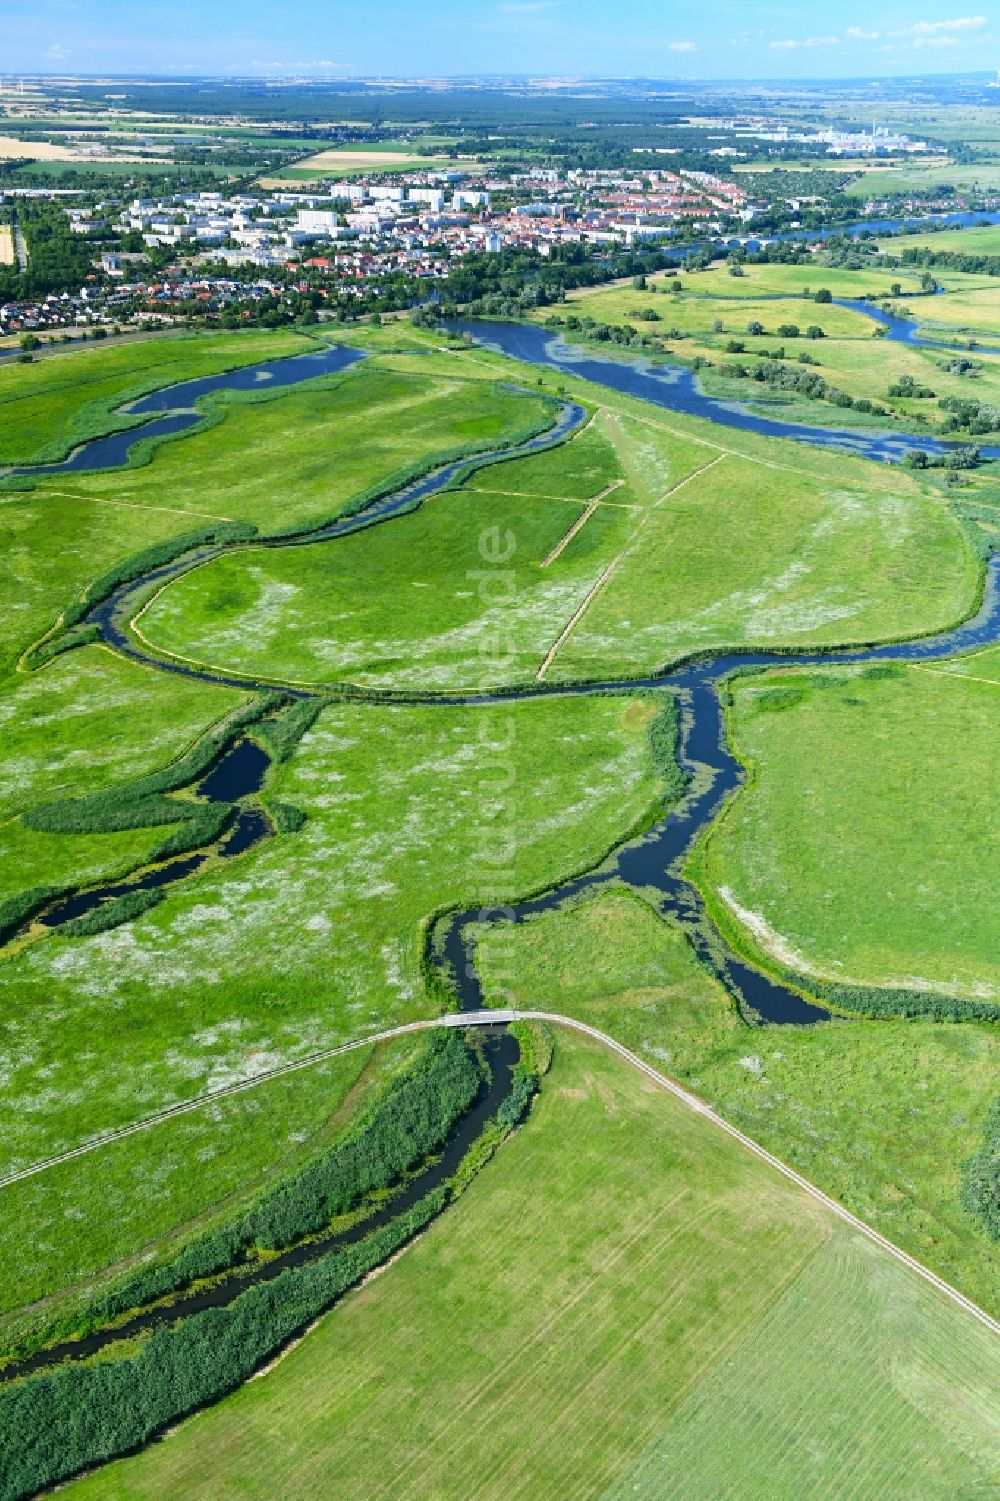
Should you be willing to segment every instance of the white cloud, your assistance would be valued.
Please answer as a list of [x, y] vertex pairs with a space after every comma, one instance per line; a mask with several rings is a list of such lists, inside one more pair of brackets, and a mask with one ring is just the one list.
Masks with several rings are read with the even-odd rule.
[[825, 48], [839, 45], [840, 39], [836, 36], [815, 36], [800, 41], [794, 40], [771, 41], [770, 46], [773, 50], [785, 51], [800, 48]]
[[691, 41], [675, 41], [668, 44], [667, 50], [677, 53], [689, 53], [697, 51], [697, 44]]
[[927, 38], [949, 33], [960, 32], [978, 29], [988, 24], [988, 18], [984, 16], [971, 16], [939, 21], [923, 21], [915, 23], [911, 26], [890, 32], [891, 36], [921, 38]]
[[958, 39], [952, 35], [929, 36], [921, 35], [915, 37], [912, 44], [914, 48], [927, 47], [939, 48], [944, 47], [953, 47], [958, 45]]
[[879, 39], [880, 33], [876, 30], [869, 31], [857, 26], [847, 27], [845, 34], [847, 38], [854, 40], [874, 41]]

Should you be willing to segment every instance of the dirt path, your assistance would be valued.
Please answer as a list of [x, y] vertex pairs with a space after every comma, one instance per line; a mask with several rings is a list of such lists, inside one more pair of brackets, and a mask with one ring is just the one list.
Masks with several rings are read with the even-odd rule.
[[[536, 673], [536, 681], [543, 681], [552, 662], [594, 601], [606, 586], [620, 565], [638, 544], [639, 538], [651, 515], [667, 500], [688, 484], [715, 466], [729, 455], [719, 452], [715, 458], [687, 476], [665, 492], [641, 515], [631, 536], [623, 549], [603, 570], [547, 653]], [[586, 519], [586, 515], [580, 518], [579, 525]], [[568, 533], [564, 543], [571, 539]]]
[[585, 509], [546, 557], [541, 563], [539, 567], [546, 568], [559, 557], [565, 548], [580, 531], [606, 497], [624, 484], [624, 480], [619, 479], [613, 482], [591, 500], [587, 504]]

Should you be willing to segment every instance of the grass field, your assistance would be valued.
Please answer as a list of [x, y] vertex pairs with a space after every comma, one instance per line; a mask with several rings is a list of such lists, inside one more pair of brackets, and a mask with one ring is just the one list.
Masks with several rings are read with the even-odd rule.
[[[822, 316], [830, 312], [829, 305], [816, 304], [813, 299], [818, 289], [825, 288], [835, 297], [856, 298], [888, 292], [892, 283], [898, 281], [905, 292], [917, 292], [920, 288], [920, 272], [871, 270], [857, 271], [827, 266], [817, 257], [812, 264], [788, 265], [778, 263], [743, 265], [743, 277], [733, 277], [723, 262], [695, 272], [665, 273], [649, 279], [660, 288], [659, 296], [667, 292], [675, 279], [680, 279], [684, 292], [743, 301], [759, 297], [800, 299], [797, 314], [788, 308], [789, 320], [805, 325], [813, 321], [822, 322]], [[767, 317], [777, 322], [786, 320], [776, 316], [778, 310], [772, 306]], [[664, 309], [666, 305], [656, 302], [656, 310]]]
[[139, 921], [93, 938], [46, 937], [4, 964], [0, 1044], [14, 1051], [0, 1106], [5, 1161], [19, 1166], [120, 1122], [303, 1053], [440, 1009], [424, 990], [420, 966], [425, 919], [448, 903], [501, 900], [543, 886], [594, 862], [647, 811], [658, 791], [646, 731], [647, 713], [628, 713], [628, 700], [612, 698], [450, 710], [334, 705], [325, 711], [294, 757], [271, 774], [269, 788], [308, 814], [301, 832], [268, 840], [245, 856], [190, 880]]
[[489, 1003], [556, 1011], [595, 1025], [706, 1097], [719, 1111], [912, 1254], [995, 1312], [1000, 1312], [1000, 1250], [960, 1206], [961, 1164], [978, 1148], [997, 1087], [1000, 1039], [991, 1024], [850, 1020], [808, 1029], [788, 1027], [752, 1031], [738, 1021], [730, 999], [695, 961], [679, 928], [633, 896], [614, 891], [514, 927], [499, 924], [478, 944], [477, 957]]
[[751, 782], [705, 844], [698, 864], [699, 882], [717, 893], [716, 902], [768, 952], [797, 969], [846, 981], [933, 987], [970, 998], [1000, 994], [993, 887], [995, 865], [992, 814], [998, 795], [995, 749], [996, 686], [934, 669], [912, 668], [886, 679], [823, 671], [737, 684], [732, 728], [739, 754], [752, 766]]
[[74, 349], [27, 366], [0, 364], [0, 398], [6, 415], [0, 447], [0, 466], [61, 460], [82, 439], [134, 425], [143, 419], [112, 415], [113, 409], [125, 401], [164, 386], [315, 348], [314, 342], [293, 331], [253, 331], [187, 335], [126, 344]]
[[973, 255], [1000, 255], [1000, 225], [991, 224], [967, 227], [947, 227], [934, 231], [921, 230], [902, 236], [895, 236], [885, 241], [885, 248], [888, 253], [895, 254], [914, 248], [925, 248], [937, 252], [950, 252]]
[[408, 171], [424, 172], [468, 169], [477, 166], [474, 160], [451, 158], [443, 151], [438, 157], [420, 154], [408, 141], [383, 141], [375, 143], [360, 143], [346, 147], [323, 150], [303, 159], [275, 174], [260, 180], [266, 186], [284, 186], [290, 181], [306, 181], [332, 177], [343, 178], [365, 173], [377, 172], [400, 173]]
[[41, 673], [16, 677], [10, 684], [0, 707], [0, 724], [4, 745], [4, 782], [0, 794], [0, 819], [54, 797], [82, 795], [158, 768], [180, 754], [211, 723], [246, 701], [244, 696], [230, 690], [156, 674], [94, 645], [53, 660]]
[[946, 325], [972, 335], [987, 336], [1000, 334], [1000, 280], [993, 278], [991, 286], [960, 292], [951, 292], [944, 297], [929, 299], [913, 310], [921, 324], [928, 326], [927, 330], [932, 336], [941, 337], [946, 332], [937, 325]]
[[[765, 464], [686, 441], [669, 423], [640, 426], [612, 408], [578, 439], [551, 454], [481, 471], [466, 494], [433, 497], [417, 513], [327, 545], [275, 552], [245, 551], [210, 564], [163, 591], [140, 620], [144, 640], [183, 658], [291, 682], [383, 684], [435, 688], [531, 681], [543, 665], [550, 678], [600, 678], [654, 669], [692, 649], [742, 643], [838, 642], [905, 635], [948, 623], [972, 606], [979, 570], [950, 514], [899, 473], [838, 461], [836, 486], [829, 485], [830, 464], [803, 453], [786, 469], [777, 466], [781, 449]], [[489, 525], [511, 540], [511, 565], [502, 596], [476, 584], [478, 538]], [[583, 514], [583, 501], [595, 496], [603, 499], [557, 557], [552, 552]], [[506, 647], [493, 664], [483, 662], [481, 646], [501, 629]]]
[[687, 1496], [943, 1498], [998, 1482], [994, 1393], [1000, 1362], [994, 1338], [848, 1231], [767, 1168], [593, 1045], [559, 1034], [554, 1066], [530, 1121], [452, 1210], [400, 1260], [330, 1315], [271, 1372], [146, 1452], [77, 1483], [82, 1499], [283, 1494], [410, 1498]]
[[935, 189], [948, 185], [959, 191], [968, 190], [994, 193], [1000, 185], [1000, 165], [994, 162], [952, 163], [946, 165], [926, 166], [913, 162], [902, 166], [863, 173], [844, 190], [850, 197], [869, 199], [891, 194], [930, 195]]
[[[710, 296], [699, 280], [693, 277], [686, 284], [704, 294], [696, 298], [683, 292], [642, 293], [631, 288], [576, 292], [566, 299], [565, 311], [584, 311], [600, 321], [617, 324], [630, 323], [648, 332], [668, 335], [673, 327], [693, 336], [723, 331], [728, 336], [747, 337], [747, 322], [760, 322], [767, 333], [750, 339], [776, 341], [779, 324], [797, 325], [803, 334], [810, 325], [821, 328], [827, 337], [869, 339], [872, 331], [870, 320], [860, 313], [800, 297], [753, 300], [750, 296], [736, 298], [732, 311], [721, 304], [728, 289], [723, 285]], [[659, 321], [646, 322], [641, 315], [651, 312], [659, 314]], [[721, 331], [714, 328], [720, 319], [724, 326]], [[741, 279], [726, 277], [730, 285]], [[826, 283], [814, 280], [814, 289]]]
[[691, 651], [728, 644], [830, 643], [904, 634], [931, 619], [933, 592], [947, 619], [959, 597], [971, 604], [976, 576], [945, 514], [900, 486], [900, 476], [872, 470], [869, 483], [857, 483], [845, 465], [835, 487], [809, 472], [807, 464], [776, 472], [727, 456], [670, 496], [655, 512], [575, 628], [553, 664], [553, 677], [598, 675], [616, 667], [649, 668]]

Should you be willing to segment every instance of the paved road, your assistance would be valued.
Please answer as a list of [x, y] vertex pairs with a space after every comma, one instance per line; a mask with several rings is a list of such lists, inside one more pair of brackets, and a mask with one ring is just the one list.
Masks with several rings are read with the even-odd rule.
[[442, 1027], [491, 1026], [506, 1024], [519, 1019], [540, 1021], [579, 1032], [599, 1042], [705, 1120], [726, 1133], [841, 1220], [928, 1283], [994, 1333], [1000, 1335], [1000, 1323], [970, 1299], [806, 1179], [801, 1174], [724, 1119], [705, 1102], [663, 1074], [607, 1034], [573, 1018], [546, 1011], [478, 1010], [404, 1024], [345, 1044], [318, 1051], [242, 1081], [197, 1096], [0, 1178], [0, 1189], [56, 1166], [213, 1102], [249, 1090], [261, 1084], [337, 1056], [412, 1033]]

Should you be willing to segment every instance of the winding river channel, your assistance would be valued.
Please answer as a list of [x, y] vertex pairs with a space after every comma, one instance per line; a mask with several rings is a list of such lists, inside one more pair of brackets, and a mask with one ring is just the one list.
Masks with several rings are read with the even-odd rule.
[[[829, 1020], [830, 1012], [750, 965], [730, 949], [705, 912], [700, 895], [681, 873], [687, 854], [744, 776], [727, 744], [718, 685], [736, 669], [913, 661], [947, 657], [1000, 641], [1000, 554], [988, 566], [983, 602], [977, 616], [954, 629], [916, 641], [822, 652], [735, 652], [695, 657], [659, 674], [584, 685], [539, 684], [497, 693], [365, 692], [366, 701], [457, 706], [497, 704], [530, 698], [667, 689], [676, 695], [683, 710], [682, 762], [692, 777], [692, 792], [645, 834], [624, 844], [598, 868], [513, 906], [509, 920], [522, 922], [604, 885], [624, 883], [648, 893], [682, 925], [699, 956], [731, 993], [748, 1022], [808, 1024]], [[602, 358], [530, 324], [464, 321], [457, 328], [488, 348], [520, 361], [582, 378], [662, 407], [754, 433], [849, 450], [870, 458], [894, 463], [915, 447], [939, 453], [947, 446], [931, 436], [812, 427], [773, 419], [706, 395], [690, 370], [652, 365], [646, 358]], [[63, 464], [19, 470], [28, 475], [121, 465], [136, 441], [175, 433], [202, 420], [193, 402], [211, 393], [291, 386], [347, 368], [364, 356], [354, 349], [334, 348], [194, 381], [154, 393], [128, 408], [133, 414], [157, 414], [144, 426], [84, 444]], [[564, 401], [549, 429], [518, 446], [450, 462], [378, 499], [359, 513], [293, 536], [255, 539], [254, 546], [281, 547], [327, 542], [410, 510], [475, 468], [536, 453], [560, 442], [584, 424], [587, 411], [575, 401]], [[241, 689], [266, 690], [280, 685], [217, 672], [159, 656], [128, 629], [148, 591], [231, 549], [234, 544], [208, 544], [131, 581], [92, 606], [84, 619], [117, 652], [162, 671]], [[453, 914], [439, 927], [434, 951], [465, 1011], [484, 1004], [473, 954], [481, 913], [471, 909]], [[79, 893], [55, 903], [39, 920], [55, 927], [134, 887], [163, 886], [184, 879], [205, 863], [200, 851], [127, 881]], [[259, 789], [267, 772], [267, 754], [243, 732], [225, 754], [214, 780], [211, 774], [195, 789], [203, 796], [239, 800]], [[237, 854], [272, 833], [261, 811], [242, 802], [221, 854]], [[905, 339], [911, 326], [895, 318], [888, 337]], [[287, 689], [290, 697], [328, 699], [339, 695]], [[985, 457], [1000, 457], [997, 448], [983, 450]], [[885, 316], [863, 303], [870, 316]]]
[[[624, 842], [599, 867], [505, 910], [515, 924], [604, 887], [625, 884], [643, 893], [681, 925], [702, 961], [729, 990], [746, 1022], [806, 1025], [829, 1021], [831, 1013], [747, 963], [730, 949], [682, 872], [687, 853], [743, 779], [743, 770], [727, 745], [719, 687], [736, 669], [916, 661], [947, 657], [1000, 640], [1000, 555], [988, 567], [983, 602], [975, 617], [952, 630], [911, 642], [824, 652], [736, 652], [692, 658], [656, 675], [579, 686], [538, 684], [503, 693], [365, 692], [365, 701], [450, 706], [500, 705], [534, 698], [669, 690], [682, 707], [681, 761], [692, 776], [690, 793], [643, 834]], [[571, 374], [668, 408], [748, 431], [840, 448], [893, 462], [915, 447], [938, 451], [944, 446], [931, 437], [812, 428], [781, 422], [705, 396], [690, 371], [652, 366], [647, 359], [605, 360], [562, 342], [545, 329], [517, 324], [463, 322], [460, 329], [488, 347], [530, 364]], [[502, 1029], [485, 1043], [492, 1081], [453, 1132], [438, 1159], [426, 1165], [359, 1226], [313, 1238], [260, 1265], [236, 1265], [212, 1286], [188, 1291], [168, 1306], [138, 1310], [121, 1326], [39, 1352], [6, 1368], [0, 1379], [29, 1374], [71, 1356], [83, 1357], [121, 1339], [232, 1301], [248, 1284], [350, 1244], [448, 1178], [510, 1090], [517, 1045]], [[55, 899], [37, 920], [52, 929], [127, 891], [177, 884], [202, 867], [213, 852], [226, 857], [248, 849], [274, 832], [256, 801], [271, 762], [250, 729], [238, 731], [192, 790], [205, 800], [235, 803], [231, 821], [212, 851], [194, 851], [126, 880]], [[286, 387], [340, 371], [364, 357], [353, 349], [330, 349], [179, 385], [144, 398], [127, 410], [151, 419], [140, 427], [85, 443], [63, 464], [17, 470], [22, 475], [122, 466], [136, 441], [184, 432], [202, 420], [194, 401], [214, 392]], [[328, 541], [394, 517], [448, 487], [470, 470], [541, 451], [579, 430], [588, 416], [582, 404], [563, 401], [550, 428], [523, 444], [448, 463], [378, 499], [362, 511], [296, 536], [255, 539], [254, 546], [283, 547]], [[265, 691], [276, 686], [159, 657], [129, 630], [129, 623], [150, 591], [238, 544], [207, 545], [118, 588], [83, 617], [115, 651], [158, 670], [246, 690]], [[495, 915], [473, 908], [446, 914], [433, 933], [428, 954], [467, 1012], [480, 1008], [484, 1000], [475, 962], [475, 944], [483, 922]], [[292, 698], [334, 701], [347, 695], [295, 689], [283, 690]]]

